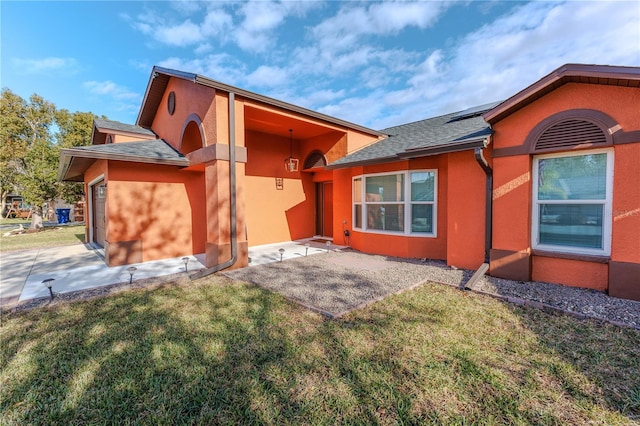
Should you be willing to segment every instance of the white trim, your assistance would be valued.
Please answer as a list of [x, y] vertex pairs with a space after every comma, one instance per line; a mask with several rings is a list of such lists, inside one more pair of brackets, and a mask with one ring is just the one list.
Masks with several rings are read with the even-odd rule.
[[[353, 228], [359, 232], [386, 235], [428, 238], [437, 238], [438, 173], [437, 169], [419, 169], [415, 170], [405, 170], [384, 172], [352, 176], [352, 220]], [[398, 175], [404, 175], [403, 201], [393, 201], [371, 202], [366, 202], [366, 180], [368, 177], [383, 176], [395, 176]], [[390, 231], [367, 228], [367, 205], [379, 205], [386, 204], [402, 205], [404, 209], [403, 216], [404, 221], [403, 226], [404, 231]], [[411, 173], [433, 173], [434, 179], [434, 197], [433, 201], [411, 201]], [[412, 232], [411, 219], [412, 212], [411, 209], [413, 204], [418, 205], [432, 205], [432, 233]], [[360, 178], [362, 200], [359, 202], [355, 202], [355, 181]], [[355, 208], [356, 204], [361, 206], [361, 219], [362, 227], [356, 227], [356, 217]]]
[[[532, 248], [552, 252], [592, 255], [609, 256], [611, 252], [612, 226], [613, 187], [614, 165], [614, 150], [611, 148], [571, 152], [567, 152], [537, 155], [532, 158], [532, 177], [533, 181], [532, 190], [532, 204], [531, 243]], [[594, 204], [603, 206], [602, 231], [603, 244], [603, 249], [594, 249], [581, 247], [565, 246], [542, 244], [538, 243], [539, 231], [539, 206], [541, 203], [538, 199], [538, 193], [539, 171], [538, 162], [540, 159], [573, 157], [589, 155], [606, 154], [605, 197], [604, 201], [596, 200], [541, 200], [543, 204]]]
[[[88, 216], [88, 220], [87, 220], [89, 232], [89, 239], [88, 243], [91, 244], [95, 243], [94, 239], [93, 230], [93, 223], [94, 219], [93, 210], [93, 186], [102, 180], [105, 180], [105, 176], [103, 173], [87, 183], [87, 198], [88, 210], [87, 208]], [[105, 210], [106, 212], [106, 205]]]

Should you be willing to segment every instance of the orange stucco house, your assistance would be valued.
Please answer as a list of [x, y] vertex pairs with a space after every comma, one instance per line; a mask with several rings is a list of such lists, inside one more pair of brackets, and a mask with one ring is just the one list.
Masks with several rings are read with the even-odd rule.
[[475, 269], [486, 263], [492, 276], [522, 280], [536, 280], [608, 291], [615, 296], [640, 299], [640, 68], [567, 64], [507, 100], [377, 131], [193, 74], [154, 67], [135, 126], [96, 119], [91, 146], [62, 150], [59, 179], [84, 182], [88, 201], [86, 240], [105, 249], [106, 262], [111, 266], [206, 252], [206, 266], [214, 270], [248, 265], [248, 246], [295, 240], [319, 235], [364, 252], [404, 257], [441, 259], [460, 268]]

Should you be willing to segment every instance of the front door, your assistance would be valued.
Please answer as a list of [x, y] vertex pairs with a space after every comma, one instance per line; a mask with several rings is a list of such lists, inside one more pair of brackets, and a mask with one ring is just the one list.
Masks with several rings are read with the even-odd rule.
[[316, 184], [316, 235], [327, 237], [333, 238], [333, 186], [332, 182], [321, 182]]
[[104, 247], [106, 238], [105, 225], [105, 211], [106, 187], [103, 180], [92, 186], [92, 222], [93, 240], [92, 242], [101, 247]]

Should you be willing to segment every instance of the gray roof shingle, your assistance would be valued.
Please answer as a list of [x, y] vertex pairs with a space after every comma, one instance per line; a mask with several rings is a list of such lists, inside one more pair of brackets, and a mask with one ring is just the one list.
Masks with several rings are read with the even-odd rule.
[[491, 128], [480, 115], [482, 111], [477, 111], [470, 117], [463, 115], [464, 111], [448, 114], [411, 123], [391, 127], [383, 130], [389, 137], [361, 149], [334, 162], [327, 166], [329, 169], [386, 162], [456, 151], [467, 149], [472, 149], [476, 146], [482, 146], [485, 140], [492, 132]]
[[177, 151], [162, 139], [152, 139], [139, 141], [86, 146], [61, 150], [64, 156], [103, 159], [115, 159], [123, 161], [129, 161], [178, 165], [185, 166], [189, 165], [188, 159]]
[[147, 136], [154, 137], [156, 136], [154, 132], [150, 130], [140, 126], [123, 123], [120, 122], [102, 119], [95, 119], [94, 122], [96, 127], [100, 129], [104, 129], [137, 134]]

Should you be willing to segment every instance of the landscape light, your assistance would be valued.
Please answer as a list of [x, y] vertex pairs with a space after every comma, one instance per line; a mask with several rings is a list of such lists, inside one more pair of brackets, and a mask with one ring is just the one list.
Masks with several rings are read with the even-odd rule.
[[54, 298], [54, 294], [52, 289], [53, 281], [55, 281], [55, 279], [53, 278], [49, 278], [42, 281], [42, 283], [48, 288], [50, 295], [50, 299], [53, 300]]
[[133, 266], [130, 267], [126, 269], [130, 275], [130, 279], [129, 283], [131, 284], [132, 283], [132, 279], [135, 272], [136, 272], [137, 268]]

